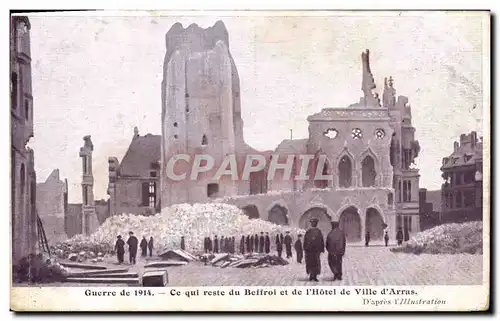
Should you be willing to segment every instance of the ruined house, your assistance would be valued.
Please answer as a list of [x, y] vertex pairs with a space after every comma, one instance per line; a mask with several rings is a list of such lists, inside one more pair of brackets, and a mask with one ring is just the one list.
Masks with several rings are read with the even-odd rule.
[[469, 133], [460, 135], [460, 140], [454, 142], [454, 149], [450, 156], [442, 158], [442, 165], [441, 169], [444, 182], [441, 189], [442, 206], [441, 211], [441, 223], [454, 223], [481, 220], [483, 219], [483, 187], [482, 183], [483, 171], [483, 159], [482, 155], [483, 151], [482, 140], [478, 139], [476, 131]]
[[12, 239], [12, 256], [13, 262], [37, 250], [37, 225], [36, 202], [36, 177], [34, 167], [34, 151], [27, 146], [30, 139], [34, 136], [33, 123], [33, 107], [30, 38], [30, 22], [26, 16], [12, 16], [11, 20], [10, 39], [10, 84], [11, 148], [11, 217]]
[[46, 236], [49, 244], [53, 244], [67, 239], [65, 228], [65, 215], [67, 208], [67, 181], [60, 180], [59, 169], [54, 169], [44, 182], [37, 184], [36, 189], [37, 198], [36, 203], [38, 214], [43, 224]]

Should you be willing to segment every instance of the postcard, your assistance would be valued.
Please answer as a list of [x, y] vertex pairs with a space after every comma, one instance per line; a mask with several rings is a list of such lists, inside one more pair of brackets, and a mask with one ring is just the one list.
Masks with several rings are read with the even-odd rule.
[[11, 310], [20, 311], [485, 311], [490, 305], [490, 13], [486, 11], [247, 11], [55, 12], [11, 14], [10, 38], [11, 174]]

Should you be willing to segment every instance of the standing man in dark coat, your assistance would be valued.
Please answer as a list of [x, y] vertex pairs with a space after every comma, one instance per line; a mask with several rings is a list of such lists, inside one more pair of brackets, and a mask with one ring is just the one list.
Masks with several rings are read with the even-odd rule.
[[117, 240], [115, 244], [115, 249], [117, 256], [118, 263], [121, 264], [124, 262], [124, 258], [125, 248], [124, 250], [125, 243], [122, 238], [121, 235], [117, 235]]
[[148, 243], [145, 236], [143, 236], [143, 238], [140, 243], [141, 252], [141, 256], [144, 257], [148, 256], [147, 255], [147, 247]]
[[208, 253], [208, 237], [205, 237], [204, 240], [204, 253]]
[[150, 239], [148, 243], [149, 255], [151, 258], [152, 256], [152, 254], [154, 246], [154, 242], [153, 237], [150, 237]]
[[345, 253], [346, 245], [346, 238], [344, 233], [339, 226], [339, 222], [332, 222], [332, 229], [327, 236], [326, 243], [326, 249], [328, 253], [328, 263], [331, 270], [334, 276], [333, 281], [338, 280], [342, 280], [342, 259]]
[[311, 224], [311, 228], [306, 231], [304, 238], [304, 247], [306, 268], [306, 272], [309, 276], [309, 280], [318, 282], [317, 276], [321, 273], [321, 263], [320, 256], [322, 252], [323, 254], [325, 248], [323, 235], [321, 231], [317, 226], [319, 220], [314, 218], [310, 220]]
[[136, 258], [138, 247], [138, 239], [135, 237], [133, 232], [129, 232], [129, 237], [127, 241], [127, 244], [129, 248], [129, 260], [131, 264], [136, 264]]
[[254, 252], [258, 252], [259, 250], [259, 238], [258, 234], [255, 234], [254, 237]]
[[213, 246], [214, 250], [214, 253], [219, 253], [219, 241], [217, 235], [215, 235], [214, 238], [214, 242]]
[[225, 240], [224, 236], [221, 236], [220, 240], [219, 249], [221, 253], [224, 253], [225, 251]]
[[213, 250], [213, 243], [211, 238], [209, 237], [207, 237], [208, 249], [208, 253], [211, 253]]
[[370, 232], [367, 230], [365, 234], [365, 246], [367, 247], [369, 246], [370, 238]]
[[295, 250], [297, 254], [297, 261], [298, 263], [302, 263], [303, 255], [303, 253], [302, 236], [300, 233], [298, 236], [298, 238], [294, 245]]
[[280, 235], [280, 241], [282, 245], [284, 242], [284, 236], [281, 232]]
[[287, 259], [292, 257], [292, 238], [289, 231], [287, 231], [285, 236], [284, 241], [286, 252], [286, 257]]
[[252, 240], [249, 234], [248, 236], [247, 234], [246, 239], [246, 249], [248, 253], [251, 253], [252, 251]]
[[386, 229], [385, 228], [384, 235], [384, 240], [386, 248], [388, 246], [389, 238], [388, 230]]
[[181, 236], [181, 243], [180, 241], [181, 250], [185, 250], [185, 237], [183, 236]]
[[265, 243], [264, 245], [265, 241], [264, 232], [261, 232], [261, 234], [259, 238], [259, 253], [264, 253], [264, 249]]
[[232, 253], [235, 254], [236, 252], [236, 240], [234, 236], [232, 238]]
[[271, 243], [269, 234], [270, 233], [266, 232], [265, 239], [265, 253], [268, 254], [270, 253], [270, 243]]
[[250, 237], [250, 253], [253, 253], [254, 249], [254, 237], [252, 234]]
[[282, 243], [281, 238], [279, 234], [277, 234], [276, 237], [276, 246], [277, 252], [279, 257], [281, 258], [283, 249], [283, 241]]
[[401, 228], [399, 228], [397, 234], [396, 233], [396, 238], [398, 246], [402, 245], [403, 239], [403, 233]]
[[242, 236], [240, 242], [240, 254], [245, 254], [245, 244], [246, 240], [245, 236]]

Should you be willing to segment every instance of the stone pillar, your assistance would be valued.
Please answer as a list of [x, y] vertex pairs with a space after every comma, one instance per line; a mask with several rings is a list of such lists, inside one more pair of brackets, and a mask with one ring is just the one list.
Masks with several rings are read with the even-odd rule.
[[82, 192], [82, 234], [89, 235], [93, 233], [97, 227], [95, 222], [98, 222], [95, 208], [93, 190], [92, 156], [93, 146], [90, 135], [83, 137], [84, 145], [80, 150], [79, 156], [82, 158]]

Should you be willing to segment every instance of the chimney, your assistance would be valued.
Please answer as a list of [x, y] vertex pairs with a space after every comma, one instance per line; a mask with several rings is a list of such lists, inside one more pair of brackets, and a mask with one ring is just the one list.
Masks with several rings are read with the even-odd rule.
[[470, 135], [471, 137], [471, 146], [474, 148], [476, 146], [477, 140], [477, 133], [476, 131], [472, 131]]
[[455, 141], [454, 144], [454, 152], [457, 152], [459, 148], [459, 142]]
[[442, 157], [442, 166], [445, 166], [449, 159], [448, 157], [444, 157], [443, 159]]

